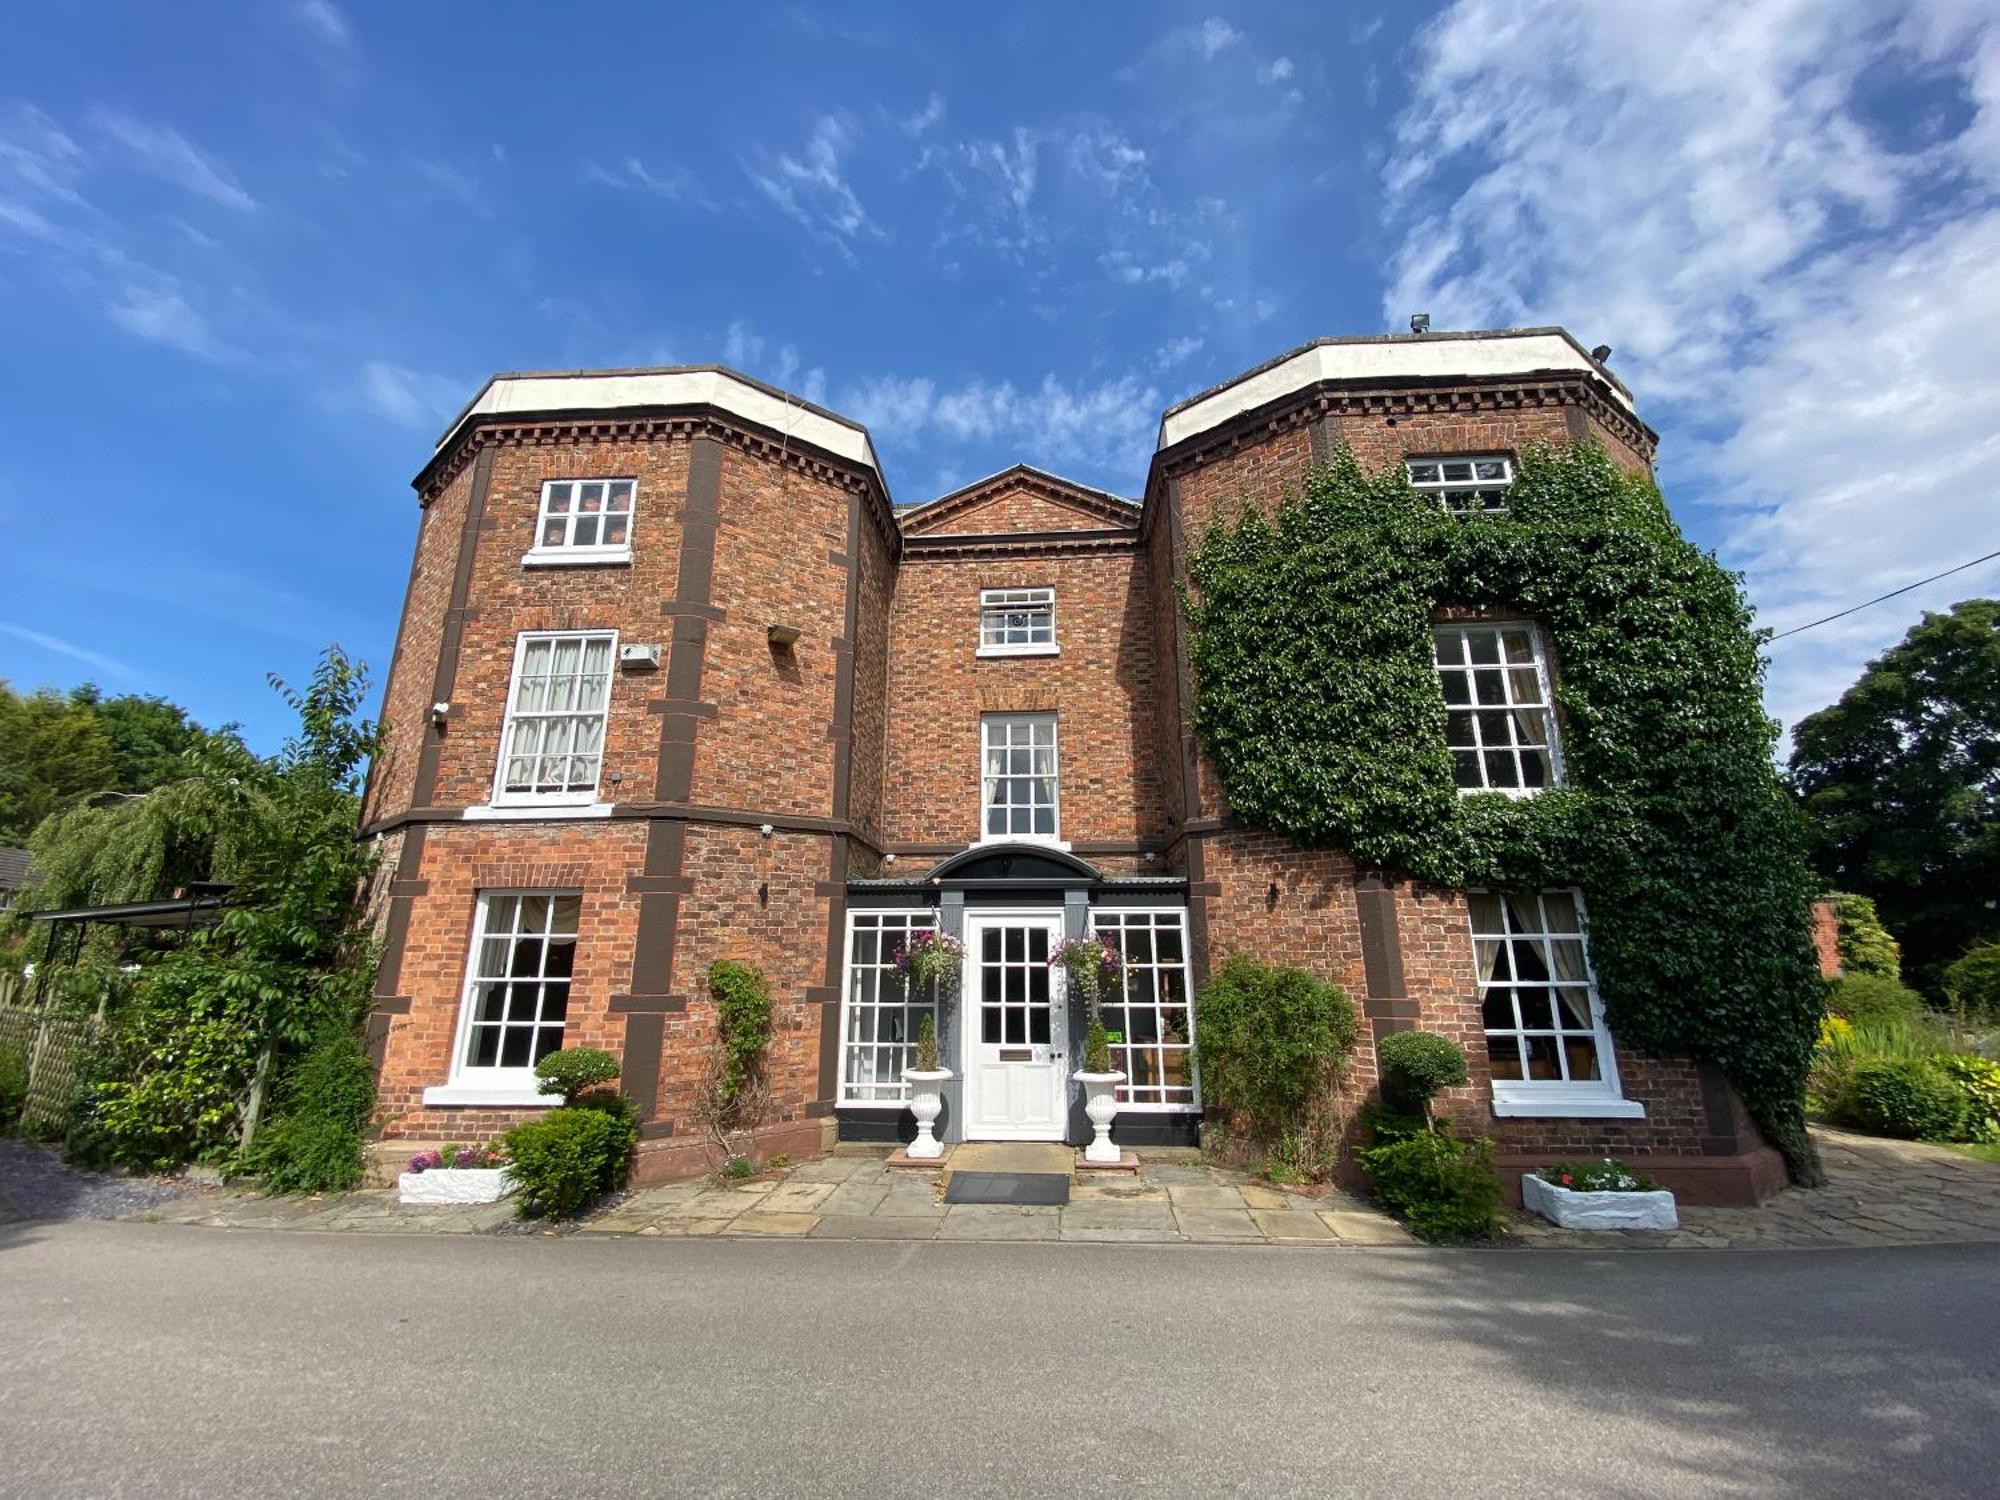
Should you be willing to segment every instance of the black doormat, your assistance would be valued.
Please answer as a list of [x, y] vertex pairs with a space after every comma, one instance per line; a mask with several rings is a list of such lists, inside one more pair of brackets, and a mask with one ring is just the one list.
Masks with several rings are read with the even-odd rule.
[[1012, 1173], [955, 1171], [950, 1174], [945, 1202], [955, 1204], [1064, 1205], [1069, 1199], [1070, 1178], [1063, 1173]]

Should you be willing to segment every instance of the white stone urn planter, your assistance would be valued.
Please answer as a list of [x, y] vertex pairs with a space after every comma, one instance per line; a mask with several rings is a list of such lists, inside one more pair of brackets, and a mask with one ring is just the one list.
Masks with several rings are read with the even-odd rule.
[[497, 1168], [434, 1168], [421, 1172], [404, 1172], [398, 1175], [398, 1202], [404, 1204], [441, 1205], [479, 1204], [496, 1202], [516, 1192], [516, 1185], [505, 1167]]
[[910, 1086], [910, 1107], [917, 1125], [917, 1138], [907, 1146], [907, 1155], [914, 1159], [937, 1159], [943, 1155], [943, 1144], [934, 1136], [933, 1127], [942, 1110], [942, 1086], [953, 1077], [951, 1070], [939, 1068], [934, 1070], [905, 1069], [903, 1076]]
[[1080, 1070], [1071, 1075], [1085, 1090], [1085, 1112], [1094, 1129], [1094, 1137], [1084, 1150], [1084, 1160], [1091, 1163], [1116, 1164], [1121, 1161], [1121, 1152], [1111, 1139], [1110, 1130], [1119, 1108], [1115, 1095], [1116, 1088], [1126, 1080], [1126, 1074], [1118, 1071], [1100, 1073]]
[[1614, 1229], [1675, 1230], [1679, 1228], [1674, 1195], [1670, 1190], [1642, 1191], [1576, 1191], [1558, 1186], [1529, 1171], [1521, 1179], [1523, 1204], [1560, 1227], [1576, 1229]]

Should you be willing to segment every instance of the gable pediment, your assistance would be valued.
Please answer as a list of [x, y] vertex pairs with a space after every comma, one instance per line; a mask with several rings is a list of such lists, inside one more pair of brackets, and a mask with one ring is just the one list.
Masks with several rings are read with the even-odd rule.
[[1140, 513], [1139, 504], [1021, 465], [898, 515], [904, 536], [950, 536], [1119, 531], [1136, 529]]

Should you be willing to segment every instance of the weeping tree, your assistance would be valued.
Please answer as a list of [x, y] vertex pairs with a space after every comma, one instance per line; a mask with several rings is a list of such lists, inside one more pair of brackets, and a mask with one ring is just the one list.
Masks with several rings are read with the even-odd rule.
[[[148, 1169], [232, 1157], [247, 1145], [274, 1096], [281, 1112], [277, 1144], [299, 1134], [290, 1121], [319, 1107], [302, 1083], [319, 1076], [342, 1079], [338, 1112], [353, 1143], [331, 1154], [359, 1168], [360, 1120], [353, 1101], [361, 1015], [372, 983], [373, 957], [359, 900], [370, 859], [354, 838], [362, 778], [376, 739], [375, 726], [359, 717], [366, 671], [335, 647], [325, 652], [303, 692], [271, 679], [298, 715], [299, 729], [277, 756], [261, 760], [227, 738], [211, 738], [186, 755], [186, 775], [142, 797], [82, 807], [48, 820], [31, 844], [41, 879], [23, 905], [39, 909], [156, 897], [198, 879], [232, 881], [231, 901], [218, 919], [164, 954], [148, 956], [120, 999], [92, 1067], [71, 1144], [86, 1156]], [[106, 936], [86, 959], [100, 966], [116, 957]], [[256, 1165], [282, 1178], [288, 1176], [266, 1145]]]

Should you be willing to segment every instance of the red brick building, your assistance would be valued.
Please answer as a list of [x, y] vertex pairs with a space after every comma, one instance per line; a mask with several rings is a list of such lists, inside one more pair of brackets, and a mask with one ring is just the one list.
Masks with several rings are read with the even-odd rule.
[[[1107, 1023], [1122, 1036], [1121, 1142], [1195, 1141], [1201, 1119], [1191, 1005], [1214, 956], [1235, 949], [1323, 974], [1355, 995], [1370, 1029], [1350, 1073], [1356, 1093], [1372, 1081], [1372, 1037], [1417, 1024], [1456, 1037], [1474, 1065], [1458, 1114], [1485, 1122], [1512, 1167], [1560, 1153], [1620, 1153], [1695, 1199], [1745, 1202], [1777, 1185], [1782, 1170], [1715, 1069], [1618, 1047], [1592, 991], [1580, 904], [1573, 893], [1428, 890], [1238, 823], [1188, 728], [1189, 660], [1173, 589], [1189, 538], [1242, 499], [1274, 500], [1344, 441], [1370, 466], [1399, 462], [1449, 509], [1502, 507], [1521, 445], [1593, 437], [1636, 470], [1650, 466], [1656, 440], [1616, 377], [1559, 329], [1317, 341], [1166, 411], [1142, 500], [1125, 500], [1022, 466], [914, 508], [894, 505], [863, 427], [720, 368], [495, 376], [453, 424], [415, 481], [423, 515], [385, 706], [389, 740], [370, 785], [363, 832], [380, 843], [384, 951], [376, 1008], [385, 1153], [493, 1134], [537, 1109], [532, 1061], [559, 1044], [617, 1052], [642, 1116], [641, 1181], [711, 1165], [692, 1110], [714, 1048], [706, 969], [720, 957], [757, 963], [779, 1008], [760, 1152], [811, 1153], [836, 1137], [890, 1141], [909, 1129], [902, 1074], [927, 997], [907, 995], [892, 956], [907, 934], [940, 926], [966, 942], [964, 979], [938, 1018], [947, 1087], [945, 1139], [1085, 1139], [1076, 1085], [1083, 1019], [1045, 960], [1060, 938], [1094, 932], [1122, 948], [1127, 970]], [[1448, 703], [1505, 708], [1453, 716], [1463, 785], [1526, 792], [1561, 780], [1560, 737], [1540, 634], [1528, 620], [1440, 624], [1440, 687]]]

